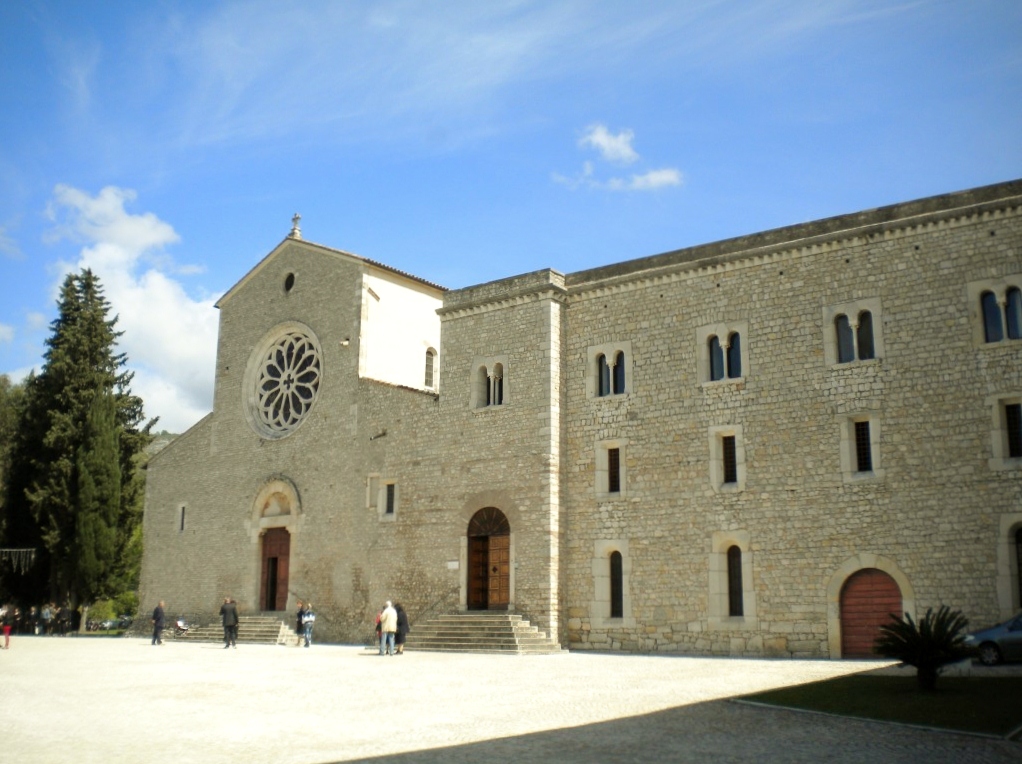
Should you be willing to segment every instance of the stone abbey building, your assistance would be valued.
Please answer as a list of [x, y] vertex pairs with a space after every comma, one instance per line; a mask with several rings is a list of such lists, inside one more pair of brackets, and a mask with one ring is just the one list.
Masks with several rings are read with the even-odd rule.
[[361, 640], [385, 598], [403, 602], [414, 624], [437, 614], [482, 609], [518, 612], [569, 648], [747, 656], [841, 657], [868, 654], [877, 624], [902, 609], [917, 616], [944, 603], [962, 610], [977, 627], [1020, 609], [1022, 524], [1022, 180], [769, 231], [570, 274], [547, 269], [453, 291], [351, 253], [303, 241], [298, 227], [219, 300], [220, 326], [213, 411], [150, 461], [146, 496], [142, 607], [164, 598], [171, 613], [212, 621], [224, 595], [234, 595], [243, 612], [292, 611], [297, 598], [316, 604], [318, 637], [339, 641]]

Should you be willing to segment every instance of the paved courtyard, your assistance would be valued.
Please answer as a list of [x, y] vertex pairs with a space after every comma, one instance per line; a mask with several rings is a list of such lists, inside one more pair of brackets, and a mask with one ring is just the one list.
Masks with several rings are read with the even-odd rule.
[[218, 645], [168, 641], [160, 648], [136, 638], [14, 638], [11, 651], [0, 652], [0, 758], [12, 762], [149, 762], [174, 764], [232, 762], [323, 764], [334, 762], [748, 762], [1017, 762], [1022, 760], [1022, 744], [731, 703], [726, 698], [754, 691], [861, 671], [885, 664], [823, 661], [749, 660], [570, 653], [547, 656], [495, 656], [417, 653], [382, 658], [355, 646], [317, 645], [309, 649], [245, 645], [230, 651]]

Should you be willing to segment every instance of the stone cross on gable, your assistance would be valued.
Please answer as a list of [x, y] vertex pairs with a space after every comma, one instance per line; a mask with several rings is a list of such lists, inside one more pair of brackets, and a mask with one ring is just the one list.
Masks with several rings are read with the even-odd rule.
[[301, 218], [300, 214], [296, 212], [292, 218], [292, 228], [289, 234], [289, 237], [298, 239], [302, 238], [301, 234], [300, 223]]

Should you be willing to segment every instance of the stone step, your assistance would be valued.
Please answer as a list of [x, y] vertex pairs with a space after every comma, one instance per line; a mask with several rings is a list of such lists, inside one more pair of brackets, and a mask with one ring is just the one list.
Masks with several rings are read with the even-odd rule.
[[[297, 644], [297, 638], [293, 630], [286, 625], [279, 617], [271, 616], [241, 616], [239, 619], [238, 642], [260, 644]], [[180, 638], [190, 641], [223, 642], [223, 627], [218, 622], [204, 625], [191, 627], [186, 635]]]
[[407, 637], [406, 650], [424, 651], [529, 654], [560, 652], [561, 648], [544, 633], [517, 614], [499, 613], [469, 613], [465, 614], [448, 614], [437, 616], [415, 626]]

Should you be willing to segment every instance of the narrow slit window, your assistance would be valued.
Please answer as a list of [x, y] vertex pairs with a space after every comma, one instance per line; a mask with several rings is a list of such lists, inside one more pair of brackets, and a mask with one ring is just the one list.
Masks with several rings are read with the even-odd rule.
[[620, 448], [608, 448], [607, 453], [608, 479], [608, 493], [620, 493]]
[[503, 404], [503, 368], [501, 364], [497, 364], [494, 370], [492, 384], [493, 388], [492, 401], [492, 405], [498, 406]]
[[392, 483], [386, 484], [386, 495], [385, 514], [389, 515], [393, 515], [395, 510], [395, 503], [396, 485]]
[[623, 564], [621, 552], [615, 551], [611, 553], [609, 562], [610, 568], [610, 618], [623, 618]]
[[183, 532], [185, 530], [186, 522], [186, 506], [182, 504], [179, 508], [179, 532]]
[[713, 336], [708, 339], [708, 348], [710, 364], [710, 381], [716, 381], [724, 378], [724, 359], [723, 350], [720, 344], [718, 337]]
[[741, 549], [737, 546], [731, 546], [727, 552], [728, 594], [729, 617], [740, 617], [744, 615], [742, 567], [742, 558]]
[[872, 314], [868, 311], [864, 311], [859, 314], [857, 332], [857, 340], [858, 356], [859, 360], [864, 360], [873, 359], [875, 355], [873, 335], [873, 325]]
[[600, 354], [597, 358], [598, 388], [598, 396], [603, 397], [610, 394], [611, 386], [611, 374], [609, 365], [605, 354]]
[[869, 421], [859, 421], [854, 423], [855, 447], [856, 456], [857, 472], [868, 472], [872, 471], [872, 457], [870, 439], [870, 425]]
[[625, 353], [620, 351], [616, 354], [613, 372], [613, 393], [616, 395], [625, 393]]
[[854, 360], [854, 342], [852, 329], [847, 315], [838, 315], [835, 320], [835, 328], [837, 340], [838, 358], [838, 363], [848, 363]]
[[435, 359], [435, 352], [431, 349], [426, 351], [425, 362], [425, 366], [424, 383], [425, 387], [430, 388], [434, 387]]
[[1009, 339], [1022, 339], [1022, 290], [1014, 287], [1008, 290], [1006, 296], [1006, 314], [1007, 334]]
[[737, 469], [736, 446], [736, 439], [734, 435], [723, 436], [721, 441], [722, 451], [723, 473], [723, 484], [734, 484], [738, 482]]
[[981, 306], [983, 319], [985, 342], [989, 343], [1002, 341], [1004, 338], [1000, 307], [993, 292], [988, 291], [981, 294]]
[[1009, 458], [1022, 458], [1022, 404], [1015, 403], [1005, 405], [1005, 423], [1008, 449], [1007, 450]]
[[736, 379], [742, 377], [741, 360], [741, 342], [739, 333], [732, 333], [728, 338], [727, 361], [727, 374], [728, 378]]

